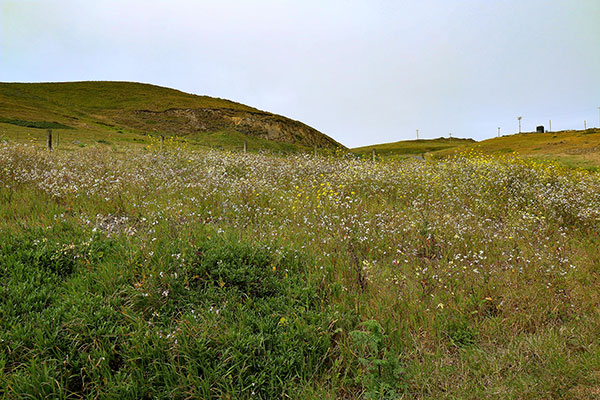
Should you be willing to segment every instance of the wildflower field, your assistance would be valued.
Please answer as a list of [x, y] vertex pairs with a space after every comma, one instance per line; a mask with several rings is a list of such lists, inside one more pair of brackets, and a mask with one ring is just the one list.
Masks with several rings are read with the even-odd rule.
[[465, 153], [440, 160], [368, 160], [341, 153], [329, 155], [248, 153], [192, 149], [173, 144], [162, 149], [91, 147], [50, 153], [32, 145], [0, 142], [0, 393], [4, 398], [91, 399], [338, 399], [596, 399], [600, 394], [600, 174], [506, 156], [496, 157]]

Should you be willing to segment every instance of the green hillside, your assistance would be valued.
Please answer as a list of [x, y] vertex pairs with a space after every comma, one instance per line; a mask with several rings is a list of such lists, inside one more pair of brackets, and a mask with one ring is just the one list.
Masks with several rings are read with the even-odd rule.
[[375, 150], [378, 155], [385, 156], [403, 156], [418, 155], [431, 152], [470, 145], [476, 142], [472, 139], [450, 138], [440, 138], [436, 139], [431, 139], [409, 140], [381, 144], [361, 147], [350, 149], [354, 154], [368, 154]]
[[[569, 166], [596, 169], [600, 166], [600, 129], [595, 128], [584, 130], [573, 130], [553, 132], [537, 133], [533, 132], [510, 135], [489, 139], [471, 144], [469, 147], [481, 153], [490, 154], [516, 153], [520, 156], [549, 161], [558, 161]], [[432, 154], [437, 157], [442, 157], [454, 154], [463, 149], [456, 148], [439, 151]]]
[[485, 154], [501, 154], [514, 153], [520, 156], [545, 161], [557, 161], [567, 166], [597, 170], [600, 166], [600, 129], [595, 128], [584, 130], [573, 130], [541, 133], [531, 132], [509, 135], [485, 140], [478, 142], [472, 139], [442, 138], [429, 140], [425, 139], [402, 141], [361, 147], [350, 149], [354, 153], [360, 155], [370, 154], [374, 149], [378, 156], [398, 158], [404, 158], [417, 155], [426, 155], [437, 158], [442, 158], [469, 150]]
[[0, 83], [0, 135], [26, 138], [37, 138], [44, 134], [36, 130], [49, 128], [64, 130], [65, 144], [75, 141], [84, 143], [96, 140], [142, 141], [147, 134], [170, 136], [203, 145], [225, 147], [240, 146], [246, 140], [250, 147], [286, 150], [316, 146], [323, 148], [334, 148], [342, 145], [318, 131], [300, 122], [228, 100], [189, 94], [176, 90], [147, 84], [126, 82], [69, 82], [65, 83]]

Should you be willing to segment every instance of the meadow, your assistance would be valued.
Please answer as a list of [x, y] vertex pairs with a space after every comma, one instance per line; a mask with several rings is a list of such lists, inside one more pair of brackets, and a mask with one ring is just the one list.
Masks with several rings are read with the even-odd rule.
[[94, 399], [269, 399], [280, 398], [305, 399], [592, 399], [600, 397], [600, 174], [508, 155], [482, 155], [470, 150], [442, 159], [385, 159], [374, 162], [341, 151], [331, 155], [254, 153], [193, 148], [176, 142], [123, 148], [99, 145], [48, 152], [36, 144], [0, 141], [0, 393], [3, 398]]

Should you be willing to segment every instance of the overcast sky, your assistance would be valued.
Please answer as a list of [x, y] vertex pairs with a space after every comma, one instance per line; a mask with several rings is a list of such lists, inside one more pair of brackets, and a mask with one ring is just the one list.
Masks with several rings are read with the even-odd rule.
[[422, 139], [444, 136], [472, 137], [478, 140], [495, 136], [500, 125], [503, 135], [517, 131], [517, 116], [523, 115], [523, 130], [532, 130], [551, 119], [553, 130], [583, 127], [584, 118], [590, 126], [599, 126], [600, 86], [600, 0], [360, 0], [113, 0], [0, 0], [0, 81], [38, 82], [43, 81], [115, 80], [146, 82], [194, 93], [230, 99], [305, 122], [349, 147], [414, 138], [418, 128]]

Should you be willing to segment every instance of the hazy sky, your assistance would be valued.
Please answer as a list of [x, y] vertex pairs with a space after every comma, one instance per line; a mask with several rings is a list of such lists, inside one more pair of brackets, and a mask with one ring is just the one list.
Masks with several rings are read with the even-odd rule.
[[590, 126], [599, 126], [600, 86], [600, 0], [317, 0], [163, 0], [0, 0], [0, 81], [38, 82], [43, 81], [105, 80], [139, 81], [176, 88], [188, 92], [226, 98], [303, 121], [350, 147], [414, 138], [417, 127], [422, 138], [446, 136], [485, 138], [495, 136], [500, 125], [503, 134], [517, 131], [517, 116], [523, 115], [523, 131], [552, 120], [552, 129], [583, 128], [584, 118]]

